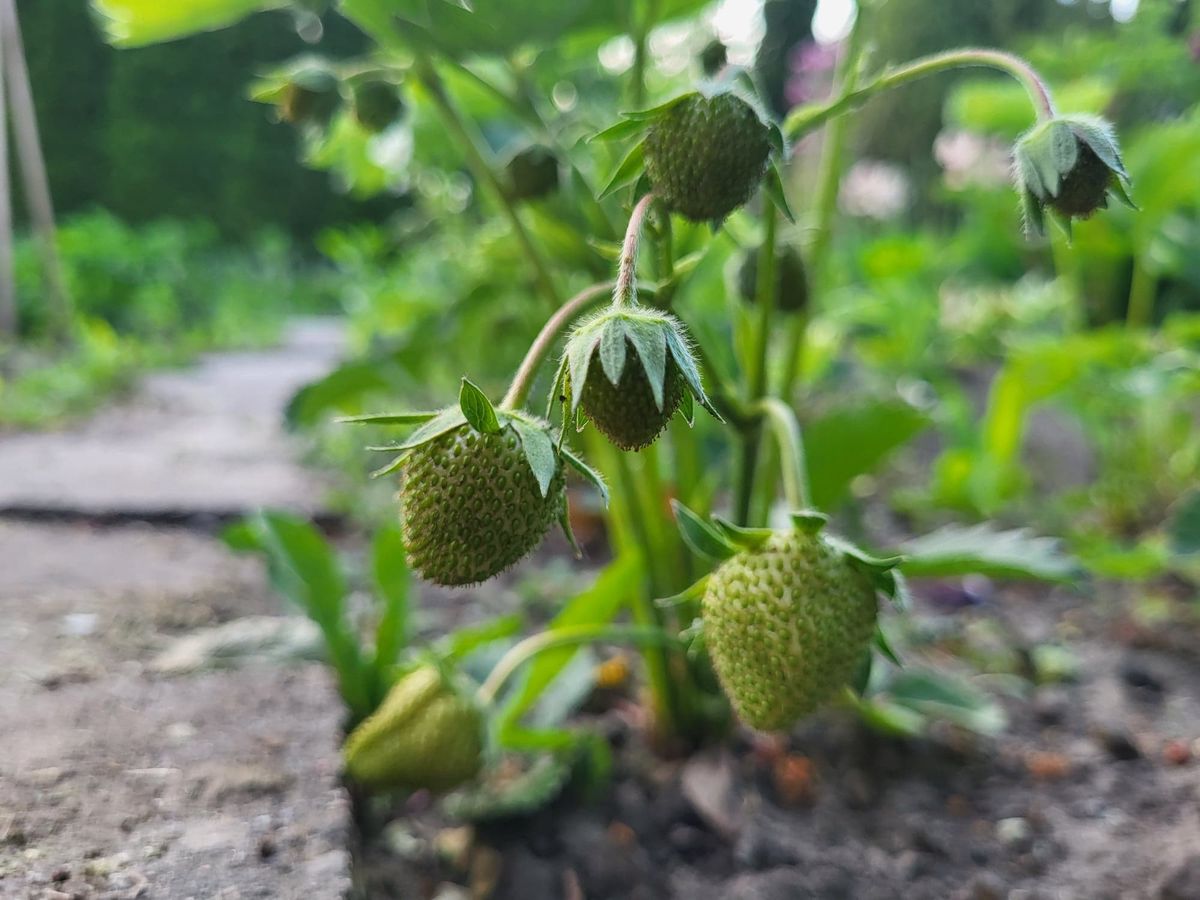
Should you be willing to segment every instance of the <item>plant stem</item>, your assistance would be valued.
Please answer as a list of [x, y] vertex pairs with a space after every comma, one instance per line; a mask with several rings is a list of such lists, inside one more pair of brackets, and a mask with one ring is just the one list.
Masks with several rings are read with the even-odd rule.
[[509, 220], [512, 230], [533, 270], [538, 289], [550, 304], [558, 306], [560, 299], [544, 259], [534, 243], [506, 189], [499, 179], [487, 148], [481, 137], [473, 133], [446, 90], [440, 76], [428, 57], [418, 49], [416, 59], [416, 69], [419, 77], [429, 91], [448, 129], [458, 141], [476, 178], [489, 187], [502, 211]]
[[777, 443], [787, 503], [796, 510], [809, 508], [811, 504], [811, 494], [809, 488], [802, 435], [795, 414], [789, 406], [777, 397], [767, 397], [758, 401], [756, 409], [770, 424]]
[[651, 192], [642, 197], [634, 207], [627, 226], [618, 266], [618, 274], [613, 293], [613, 305], [617, 307], [628, 305], [636, 305], [636, 270], [641, 231], [648, 212], [655, 199], [655, 195]]
[[939, 72], [966, 67], [987, 67], [1005, 71], [1020, 81], [1025, 88], [1035, 109], [1038, 121], [1044, 121], [1056, 115], [1053, 102], [1045, 82], [1027, 62], [1018, 56], [1003, 51], [981, 48], [960, 48], [920, 58], [902, 66], [885, 71], [859, 88], [844, 88], [836, 99], [821, 107], [801, 107], [791, 114], [784, 123], [783, 132], [790, 139], [794, 139], [818, 127], [826, 121], [859, 106], [875, 94]]
[[1126, 316], [1126, 324], [1128, 328], [1143, 328], [1150, 324], [1152, 316], [1157, 282], [1155, 276], [1147, 270], [1143, 260], [1144, 254], [1139, 253], [1134, 255], [1132, 276]]
[[635, 644], [639, 646], [660, 646], [679, 643], [679, 639], [658, 628], [604, 624], [584, 624], [571, 626], [563, 626], [533, 635], [517, 643], [501, 657], [477, 692], [477, 699], [484, 705], [492, 705], [507, 681], [525, 664], [543, 652], [562, 647], [605, 641]]
[[[845, 164], [845, 145], [848, 137], [849, 119], [840, 116], [828, 125], [819, 169], [814, 207], [813, 236], [808, 248], [807, 271], [809, 286], [809, 309], [814, 308], [814, 298], [819, 295], [821, 277], [828, 248], [841, 180]], [[835, 89], [842, 95], [854, 92], [858, 82], [863, 42], [865, 11], [860, 7], [835, 76]], [[799, 374], [807, 328], [806, 318], [791, 328], [778, 395], [790, 401]]]
[[[777, 214], [773, 206], [768, 205], [764, 212], [764, 238], [759, 253], [757, 268], [756, 297], [758, 315], [750, 357], [749, 388], [749, 400], [752, 404], [766, 393], [768, 368], [767, 363], [772, 315], [776, 297], [775, 260]], [[738, 478], [735, 491], [734, 517], [738, 524], [750, 525], [752, 501], [761, 437], [758, 422], [742, 432], [738, 458]]]
[[547, 321], [527, 351], [500, 405], [501, 409], [514, 410], [520, 408], [525, 402], [539, 366], [552, 348], [560, 332], [573, 320], [591, 305], [608, 293], [612, 282], [603, 282], [588, 286], [564, 303]]

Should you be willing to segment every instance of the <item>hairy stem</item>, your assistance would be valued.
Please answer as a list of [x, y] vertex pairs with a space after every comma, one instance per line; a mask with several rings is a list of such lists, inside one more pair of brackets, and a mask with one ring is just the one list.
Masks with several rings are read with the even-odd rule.
[[524, 404], [538, 369], [554, 345], [557, 338], [566, 326], [589, 307], [607, 294], [612, 282], [603, 282], [588, 286], [564, 303], [547, 321], [529, 348], [500, 404], [500, 408], [511, 410], [520, 408]]
[[899, 67], [885, 71], [858, 88], [843, 89], [835, 100], [821, 107], [801, 107], [791, 114], [784, 123], [783, 132], [790, 139], [794, 139], [820, 126], [826, 121], [861, 105], [868, 99], [878, 93], [940, 72], [967, 67], [985, 67], [1005, 71], [1023, 84], [1035, 109], [1038, 121], [1045, 121], [1055, 115], [1055, 107], [1045, 82], [1033, 68], [1019, 56], [1002, 51], [983, 48], [961, 48], [923, 57]]
[[652, 192], [642, 197], [635, 206], [631, 214], [625, 234], [618, 266], [618, 274], [613, 293], [613, 306], [636, 305], [636, 270], [641, 231], [648, 212], [656, 198]]
[[526, 664], [542, 653], [556, 648], [601, 642], [629, 643], [641, 646], [661, 646], [679, 643], [679, 639], [660, 629], [652, 627], [603, 624], [585, 624], [560, 627], [533, 635], [517, 643], [501, 657], [477, 692], [476, 697], [484, 706], [493, 704], [506, 683]]
[[811, 501], [802, 436], [798, 422], [792, 409], [777, 397], [767, 397], [758, 401], [756, 409], [769, 423], [777, 443], [786, 499], [793, 509], [805, 509], [811, 506]]

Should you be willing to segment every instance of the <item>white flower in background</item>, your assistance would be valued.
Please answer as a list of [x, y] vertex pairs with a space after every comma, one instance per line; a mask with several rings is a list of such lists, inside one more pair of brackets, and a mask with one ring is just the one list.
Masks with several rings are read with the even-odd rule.
[[855, 163], [843, 178], [840, 189], [839, 202], [841, 209], [849, 215], [876, 219], [881, 221], [895, 218], [907, 208], [910, 197], [910, 185], [907, 175], [899, 166], [888, 162], [865, 160]]
[[938, 135], [934, 143], [934, 156], [943, 170], [945, 183], [951, 190], [961, 190], [974, 185], [988, 187], [1007, 186], [1010, 179], [1011, 163], [1009, 149], [1003, 142], [991, 139], [967, 130], [945, 130]]

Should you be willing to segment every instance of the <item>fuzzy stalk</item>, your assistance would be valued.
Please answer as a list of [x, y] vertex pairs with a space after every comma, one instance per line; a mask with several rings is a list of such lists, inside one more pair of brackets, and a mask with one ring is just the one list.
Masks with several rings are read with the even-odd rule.
[[[759, 253], [756, 288], [757, 319], [749, 361], [749, 401], [752, 405], [766, 394], [771, 323], [775, 304], [775, 272], [777, 215], [773, 205], [764, 210], [764, 239]], [[742, 431], [738, 455], [738, 473], [735, 491], [734, 516], [737, 523], [743, 525], [751, 524], [752, 503], [761, 437], [759, 424], [755, 422]]]
[[623, 242], [618, 267], [618, 275], [613, 291], [613, 305], [617, 307], [636, 305], [636, 268], [641, 234], [646, 217], [655, 199], [655, 195], [651, 192], [643, 196], [634, 207], [629, 220]]
[[822, 107], [800, 107], [785, 120], [782, 131], [789, 139], [794, 140], [828, 121], [860, 106], [874, 95], [933, 74], [960, 68], [981, 67], [997, 69], [1012, 75], [1025, 87], [1039, 122], [1046, 121], [1055, 116], [1055, 108], [1047, 85], [1033, 67], [1019, 56], [1002, 51], [984, 48], [961, 48], [919, 58], [904, 65], [884, 71], [858, 88], [843, 88], [835, 99]]
[[811, 494], [808, 481], [802, 433], [793, 410], [777, 397], [765, 397], [758, 402], [756, 409], [770, 426], [777, 444], [784, 485], [785, 496], [789, 505], [795, 510], [811, 508]]
[[604, 282], [588, 286], [564, 303], [546, 322], [527, 351], [500, 405], [502, 409], [512, 410], [519, 409], [525, 402], [539, 367], [554, 345], [559, 335], [571, 322], [608, 293], [611, 283]]

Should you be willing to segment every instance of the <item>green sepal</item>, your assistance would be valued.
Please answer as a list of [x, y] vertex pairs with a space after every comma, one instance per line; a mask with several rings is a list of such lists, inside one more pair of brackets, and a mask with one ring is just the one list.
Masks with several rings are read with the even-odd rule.
[[363, 424], [396, 425], [422, 424], [433, 419], [438, 415], [440, 411], [424, 411], [420, 412], [413, 412], [370, 414], [337, 417], [334, 421], [339, 424]]
[[583, 558], [583, 553], [577, 541], [570, 523], [569, 509], [565, 501], [561, 506], [557, 517], [561, 530], [571, 549], [574, 557], [578, 560]]
[[773, 529], [765, 528], [739, 526], [721, 517], [713, 515], [711, 520], [726, 539], [740, 549], [749, 550], [755, 550], [761, 547], [774, 533]]
[[702, 617], [697, 617], [685, 628], [680, 632], [679, 637], [686, 647], [685, 655], [689, 662], [696, 662], [706, 650], [706, 643], [704, 629], [704, 622]]
[[1030, 190], [1023, 187], [1020, 191], [1020, 199], [1025, 235], [1042, 237], [1045, 233], [1044, 211], [1041, 203]]
[[671, 608], [683, 605], [688, 602], [700, 599], [706, 589], [711, 573], [705, 575], [679, 593], [666, 597], [654, 599], [654, 604], [660, 608]]
[[640, 142], [631, 149], [617, 166], [597, 198], [603, 199], [625, 186], [635, 181], [642, 173], [644, 166], [644, 142]]
[[580, 406], [575, 411], [574, 417], [576, 433], [581, 433], [586, 427], [590, 420], [585, 410]]
[[790, 517], [795, 528], [810, 535], [817, 535], [822, 531], [829, 521], [829, 517], [823, 513], [810, 509], [808, 510], [799, 510], [791, 512]]
[[665, 330], [661, 322], [626, 317], [625, 322], [625, 332], [641, 360], [658, 411], [663, 410], [666, 363], [666, 341]]
[[676, 321], [672, 320], [671, 327], [666, 330], [666, 344], [691, 393], [704, 409], [719, 422], [723, 422], [722, 418], [712, 405], [703, 388], [698, 368]]
[[692, 393], [688, 390], [682, 392], [678, 413], [682, 417], [689, 427], [694, 427], [694, 401]]
[[873, 669], [874, 655], [869, 648], [863, 653], [853, 676], [846, 686], [846, 690], [850, 691], [859, 698], [864, 697], [869, 688]]
[[1111, 171], [1127, 181], [1129, 177], [1122, 159], [1114, 130], [1111, 124], [1099, 117], [1079, 114], [1063, 116], [1064, 121], [1068, 122], [1078, 140], [1084, 142]]
[[467, 378], [463, 377], [461, 383], [459, 398], [459, 405], [466, 420], [477, 431], [484, 434], [496, 434], [502, 429], [493, 406], [485, 394]]
[[687, 92], [654, 107], [633, 111], [625, 111], [621, 112], [622, 117], [628, 120], [643, 122], [651, 121], [661, 117], [676, 105], [692, 96], [696, 92]]
[[790, 223], [794, 224], [796, 220], [787, 200], [781, 175], [776, 164], [772, 163], [768, 168], [763, 180], [763, 188], [772, 203], [786, 219]]
[[610, 383], [616, 386], [620, 380], [625, 367], [627, 343], [626, 332], [621, 318], [615, 317], [603, 325], [598, 348], [598, 353], [604, 373]]
[[391, 473], [400, 467], [410, 451], [429, 442], [466, 423], [466, 420], [459, 406], [446, 408], [411, 434], [405, 441], [394, 445], [367, 448], [376, 451], [397, 452], [401, 454], [389, 464], [371, 473], [371, 477], [378, 477]]
[[874, 647], [890, 662], [897, 667], [903, 668], [903, 663], [889, 641], [885, 633], [881, 627], [877, 624], [873, 640]]
[[565, 353], [559, 363], [547, 399], [544, 416], [549, 421], [556, 400], [563, 404], [564, 414], [563, 428], [565, 432], [567, 401], [565, 384], [567, 371], [567, 358]]
[[577, 410], [581, 401], [593, 354], [599, 344], [602, 335], [598, 329], [593, 329], [585, 327], [577, 330], [567, 344], [565, 359], [569, 381], [569, 407], [572, 414]]
[[546, 497], [551, 483], [558, 470], [560, 464], [556, 454], [553, 441], [544, 428], [514, 416], [509, 419], [509, 424], [516, 432], [520, 440], [525, 457], [538, 484], [542, 496]]
[[1068, 244], [1072, 243], [1073, 237], [1073, 227], [1071, 218], [1063, 215], [1053, 210], [1049, 210], [1049, 217], [1051, 221], [1065, 237]]
[[779, 159], [786, 159], [787, 155], [787, 147], [785, 139], [781, 130], [777, 124], [773, 121], [768, 121], [764, 123], [768, 130], [768, 139], [774, 152]]
[[566, 446], [561, 446], [559, 451], [565, 461], [575, 469], [590, 483], [598, 490], [607, 508], [609, 501], [609, 494], [607, 486], [602, 476], [585, 462]]
[[1108, 195], [1113, 197], [1131, 210], [1138, 211], [1139, 207], [1133, 201], [1128, 192], [1128, 187], [1125, 180], [1121, 175], [1114, 173], [1110, 181], [1108, 188]]
[[715, 527], [704, 520], [676, 499], [672, 499], [671, 503], [683, 541], [698, 555], [721, 562], [737, 554], [738, 550], [730, 540]]
[[643, 131], [645, 127], [644, 121], [632, 118], [623, 118], [616, 123], [587, 138], [587, 143], [621, 140]]

